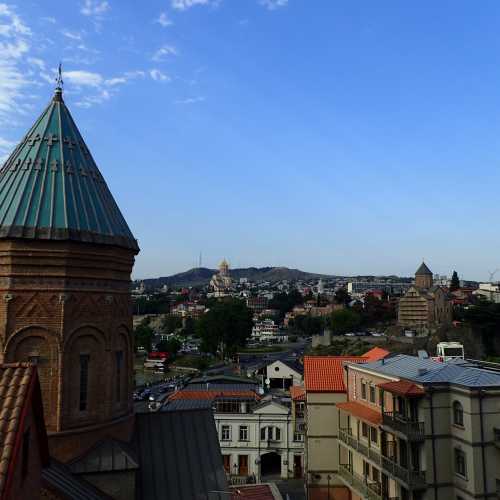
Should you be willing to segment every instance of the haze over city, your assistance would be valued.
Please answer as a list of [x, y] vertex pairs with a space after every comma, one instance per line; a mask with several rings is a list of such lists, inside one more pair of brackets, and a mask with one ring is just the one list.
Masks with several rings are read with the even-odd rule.
[[142, 249], [133, 272], [137, 278], [167, 275], [194, 267], [202, 250], [204, 266], [213, 268], [224, 255], [233, 267], [286, 266], [326, 274], [396, 274], [410, 276], [423, 256], [436, 273], [449, 275], [456, 268], [465, 279], [488, 279], [487, 271], [500, 267], [497, 194], [499, 178], [500, 95], [498, 91], [500, 36], [498, 29], [500, 6], [497, 2], [422, 2], [412, 5], [401, 2], [368, 3], [286, 0], [166, 0], [145, 2], [86, 0], [0, 3], [0, 157], [4, 159], [45, 104], [53, 88], [57, 65], [62, 61], [65, 97], [97, 162]]

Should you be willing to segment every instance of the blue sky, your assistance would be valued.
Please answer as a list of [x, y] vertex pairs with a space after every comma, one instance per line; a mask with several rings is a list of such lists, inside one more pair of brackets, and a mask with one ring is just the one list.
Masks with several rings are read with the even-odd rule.
[[0, 2], [0, 157], [5, 157], [51, 98], [55, 68], [63, 62], [66, 101], [142, 249], [135, 267], [134, 277], [166, 275], [193, 267], [203, 251], [203, 264], [211, 268], [224, 256], [235, 266], [283, 265], [318, 272], [342, 274], [412, 274], [424, 256], [432, 271], [448, 275], [454, 268], [466, 279], [487, 279], [487, 271], [500, 267], [499, 195], [500, 177], [500, 2], [441, 1], [221, 0], [107, 0], [24, 1]]

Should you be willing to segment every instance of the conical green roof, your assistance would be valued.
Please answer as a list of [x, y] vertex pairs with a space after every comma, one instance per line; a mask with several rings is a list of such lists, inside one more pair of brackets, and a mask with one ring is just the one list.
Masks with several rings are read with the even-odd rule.
[[0, 238], [19, 238], [53, 240], [67, 240], [120, 246], [138, 251], [138, 245], [93, 159], [62, 97], [62, 90], [58, 87], [51, 102], [8, 159], [0, 171]]
[[415, 273], [415, 275], [428, 275], [432, 276], [432, 272], [431, 271], [425, 263], [426, 262], [422, 262], [422, 263]]

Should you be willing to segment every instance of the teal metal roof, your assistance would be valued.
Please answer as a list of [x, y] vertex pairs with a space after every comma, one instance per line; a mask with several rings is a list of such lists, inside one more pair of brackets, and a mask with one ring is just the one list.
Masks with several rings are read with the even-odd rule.
[[431, 271], [425, 263], [426, 262], [422, 262], [422, 263], [417, 270], [415, 274], [418, 275], [431, 275], [432, 277], [432, 273]]
[[0, 238], [20, 238], [50, 240], [67, 240], [120, 246], [138, 251], [138, 245], [118, 207], [63, 100], [61, 88], [57, 88], [53, 99], [5, 163], [0, 171]]

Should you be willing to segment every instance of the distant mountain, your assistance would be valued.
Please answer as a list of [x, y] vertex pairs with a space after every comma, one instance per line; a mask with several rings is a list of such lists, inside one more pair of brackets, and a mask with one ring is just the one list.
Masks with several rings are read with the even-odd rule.
[[[264, 281], [275, 282], [283, 280], [307, 280], [323, 278], [327, 279], [333, 276], [304, 272], [296, 269], [291, 269], [284, 267], [267, 267], [259, 268], [252, 267], [246, 268], [231, 269], [230, 272], [232, 278], [237, 281], [241, 278], [247, 278], [251, 281], [257, 282]], [[150, 287], [157, 288], [167, 284], [170, 287], [180, 287], [201, 286], [208, 285], [211, 278], [218, 270], [201, 267], [202, 268], [195, 268], [171, 276], [140, 280], [136, 282], [143, 281], [146, 287]]]

